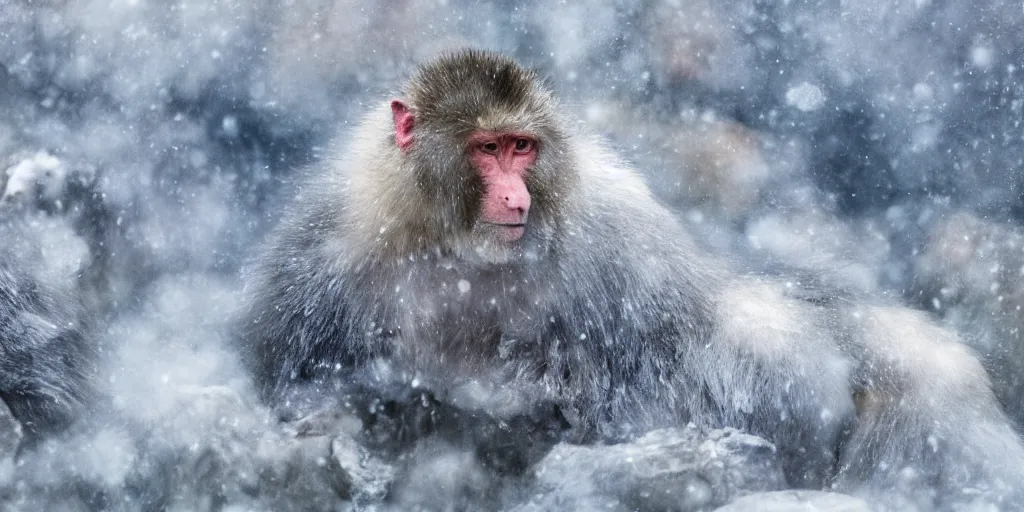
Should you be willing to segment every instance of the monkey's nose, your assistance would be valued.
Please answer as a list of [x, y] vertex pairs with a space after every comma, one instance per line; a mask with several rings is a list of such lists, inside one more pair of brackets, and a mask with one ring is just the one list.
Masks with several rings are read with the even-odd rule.
[[504, 200], [506, 207], [512, 210], [517, 210], [521, 215], [526, 213], [530, 206], [530, 198], [528, 193], [513, 193], [504, 195]]

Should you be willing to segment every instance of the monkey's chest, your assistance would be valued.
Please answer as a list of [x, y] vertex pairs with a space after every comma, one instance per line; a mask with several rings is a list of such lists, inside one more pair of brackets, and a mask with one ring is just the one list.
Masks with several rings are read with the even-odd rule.
[[396, 340], [398, 354], [419, 369], [462, 373], [468, 378], [502, 365], [501, 349], [503, 341], [540, 323], [542, 300], [525, 292], [525, 285], [515, 276], [462, 272], [452, 269], [446, 272], [434, 272], [428, 275], [411, 275], [395, 284], [396, 321], [400, 334]]

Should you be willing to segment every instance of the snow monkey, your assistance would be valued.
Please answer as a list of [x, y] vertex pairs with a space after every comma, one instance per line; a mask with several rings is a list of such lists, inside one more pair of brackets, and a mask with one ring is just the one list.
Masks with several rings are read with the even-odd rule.
[[[79, 305], [73, 297], [49, 287], [22, 269], [16, 269], [8, 260], [10, 255], [0, 250], [0, 398], [19, 422], [30, 442], [61, 431], [84, 414], [96, 397], [94, 390], [97, 354], [93, 341], [86, 336]], [[11, 235], [11, 230], [0, 229], [0, 234]]]
[[580, 439], [624, 440], [654, 428], [693, 423], [703, 428], [733, 426], [768, 438], [779, 447], [791, 485], [866, 492], [925, 487], [938, 503], [951, 503], [967, 489], [1010, 504], [1024, 479], [1024, 450], [992, 394], [986, 372], [953, 333], [930, 323], [922, 313], [828, 289], [741, 274], [697, 248], [678, 219], [655, 200], [637, 172], [579, 129], [571, 108], [562, 106], [534, 72], [499, 54], [469, 50], [446, 54], [420, 67], [397, 98], [369, 112], [345, 147], [297, 190], [295, 200], [249, 275], [250, 308], [242, 337], [244, 354], [266, 399], [281, 405], [298, 388], [329, 394], [350, 385], [365, 389], [424, 389], [441, 401], [484, 410], [516, 410], [546, 401], [557, 405], [572, 432], [585, 432]]

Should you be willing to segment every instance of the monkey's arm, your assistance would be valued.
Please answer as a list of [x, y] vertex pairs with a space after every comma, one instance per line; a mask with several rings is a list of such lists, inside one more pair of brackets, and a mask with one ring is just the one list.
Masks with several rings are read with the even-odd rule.
[[821, 487], [834, 474], [837, 463], [837, 448], [855, 420], [855, 408], [850, 386], [855, 362], [836, 345], [832, 304], [814, 304], [791, 289], [797, 287], [761, 279], [734, 278], [725, 281], [715, 297], [712, 318], [715, 327], [707, 346], [692, 348], [684, 364], [689, 377], [708, 390], [702, 400], [692, 399], [693, 406], [702, 417], [723, 417], [726, 425], [746, 428], [775, 442], [786, 462], [787, 478], [791, 484], [804, 487]]
[[944, 491], [967, 491], [982, 495], [1001, 496], [1007, 505], [1021, 506], [1024, 499], [1021, 488], [1024, 477], [1024, 449], [992, 392], [989, 377], [970, 349], [960, 343], [955, 333], [935, 325], [920, 312], [898, 307], [858, 307], [849, 312], [853, 353], [862, 355], [855, 376], [855, 385], [863, 398], [859, 404], [857, 427], [844, 445], [838, 484], [852, 488], [855, 482], [865, 482], [869, 488], [886, 488], [896, 485], [909, 489], [920, 488], [919, 483], [937, 484]]
[[[996, 499], [1020, 499], [1019, 482], [1024, 481], [1024, 450], [991, 391], [989, 380], [980, 363], [952, 332], [932, 324], [922, 313], [903, 308], [862, 305], [851, 299], [813, 301], [781, 283], [738, 280], [726, 287], [719, 299], [719, 328], [714, 337], [716, 361], [701, 360], [702, 365], [718, 365], [717, 377], [709, 375], [706, 382], [719, 382], [714, 403], [725, 404], [725, 410], [752, 410], [750, 429], [775, 441], [790, 461], [787, 477], [795, 484], [820, 485], [822, 475], [842, 490], [863, 493], [908, 493], [912, 500], [926, 504], [964, 503], [978, 495]], [[722, 364], [733, 365], [729, 372], [722, 371]]]
[[342, 406], [361, 420], [363, 426], [361, 438], [369, 446], [398, 454], [425, 438], [436, 436], [456, 446], [472, 450], [484, 465], [502, 474], [520, 474], [544, 456], [557, 442], [561, 441], [569, 426], [559, 407], [548, 401], [535, 401], [525, 408], [518, 408], [514, 411], [501, 411], [478, 408], [421, 388], [413, 388], [407, 385], [373, 386], [355, 384], [347, 387], [342, 396]]
[[253, 376], [257, 387], [264, 399], [272, 403], [281, 403], [292, 390], [307, 385], [319, 386], [327, 375], [343, 377], [361, 363], [373, 357], [375, 347], [370, 340], [376, 333], [361, 328], [360, 322], [374, 313], [367, 304], [361, 309], [354, 308], [356, 284], [351, 274], [338, 269], [326, 258], [324, 246], [332, 218], [328, 213], [312, 211], [286, 218], [273, 236], [272, 242], [247, 275], [247, 306], [239, 327], [237, 341], [241, 355]]

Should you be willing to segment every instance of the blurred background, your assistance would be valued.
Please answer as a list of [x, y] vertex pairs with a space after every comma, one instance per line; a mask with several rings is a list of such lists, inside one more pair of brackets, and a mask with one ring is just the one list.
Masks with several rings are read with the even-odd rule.
[[[482, 1], [464, 0], [367, 2], [344, 0], [0, 0], [0, 219], [6, 226], [3, 254], [56, 288], [81, 293], [104, 345], [103, 376], [115, 401], [137, 418], [152, 419], [177, 411], [188, 386], [223, 386], [249, 392], [223, 342], [222, 323], [236, 306], [241, 266], [279, 215], [292, 181], [338, 145], [363, 113], [395, 92], [415, 65], [446, 49], [471, 46], [505, 52], [548, 77], [569, 115], [579, 119], [582, 128], [600, 134], [643, 173], [661, 201], [676, 210], [705, 246], [755, 273], [785, 267], [825, 273], [846, 286], [916, 307], [963, 332], [994, 374], [1001, 399], [1011, 414], [1022, 420], [1024, 264], [1024, 10], [1019, 2], [985, 0], [969, 4], [947, 0], [844, 0]], [[108, 454], [124, 445], [116, 435], [96, 441]], [[101, 464], [104, 479], [121, 471]]]

